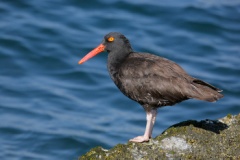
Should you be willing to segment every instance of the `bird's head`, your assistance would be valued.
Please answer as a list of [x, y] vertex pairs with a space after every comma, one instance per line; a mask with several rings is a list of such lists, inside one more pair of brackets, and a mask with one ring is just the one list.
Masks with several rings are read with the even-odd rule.
[[105, 35], [103, 40], [101, 44], [91, 51], [77, 63], [81, 64], [84, 63], [84, 62], [98, 54], [104, 51], [106, 51], [110, 54], [113, 54], [117, 56], [117, 54], [122, 55], [127, 54], [133, 51], [130, 44], [127, 38], [122, 34], [118, 32], [111, 32], [106, 35]]

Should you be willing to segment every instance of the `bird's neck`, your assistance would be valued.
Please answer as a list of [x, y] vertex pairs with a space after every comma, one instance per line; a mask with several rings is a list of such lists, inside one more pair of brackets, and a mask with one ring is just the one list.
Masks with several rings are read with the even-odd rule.
[[123, 65], [123, 63], [133, 51], [131, 50], [133, 49], [128, 49], [130, 50], [121, 50], [121, 52], [109, 52], [108, 57], [108, 70], [111, 76], [112, 79], [117, 72], [118, 74], [118, 71], [121, 66], [122, 63]]

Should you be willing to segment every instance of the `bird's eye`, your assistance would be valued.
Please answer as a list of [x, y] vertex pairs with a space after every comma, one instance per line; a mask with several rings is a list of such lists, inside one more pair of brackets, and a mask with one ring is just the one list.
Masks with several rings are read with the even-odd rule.
[[108, 40], [108, 42], [113, 42], [114, 41], [114, 37], [110, 36], [112, 37], [110, 37], [106, 40]]

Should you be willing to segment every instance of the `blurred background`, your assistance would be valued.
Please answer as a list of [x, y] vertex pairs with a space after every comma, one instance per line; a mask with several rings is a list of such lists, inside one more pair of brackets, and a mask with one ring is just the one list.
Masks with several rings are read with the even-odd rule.
[[0, 159], [23, 160], [62, 159], [66, 160], [74, 159], [90, 150], [93, 146], [101, 146], [108, 149], [119, 143], [125, 143], [131, 138], [143, 134], [145, 127], [145, 113], [140, 105], [130, 100], [119, 91], [110, 78], [106, 67], [107, 53], [103, 53], [88, 61], [82, 65], [78, 65], [78, 61], [93, 48], [100, 44], [105, 34], [112, 31], [121, 32], [128, 38], [136, 51], [149, 52], [172, 60], [179, 64], [191, 75], [210, 83], [223, 90], [224, 98], [215, 103], [211, 103], [195, 100], [189, 100], [171, 107], [167, 107], [159, 109], [157, 120], [154, 128], [153, 137], [157, 136], [170, 126], [176, 123], [191, 119], [197, 120], [210, 119], [217, 119], [229, 114], [239, 114], [240, 108], [240, 0], [217, 0], [155, 1], [99, 0], [86, 1], [80, 0], [45, 0], [17, 1], [0, 0], [0, 122]]

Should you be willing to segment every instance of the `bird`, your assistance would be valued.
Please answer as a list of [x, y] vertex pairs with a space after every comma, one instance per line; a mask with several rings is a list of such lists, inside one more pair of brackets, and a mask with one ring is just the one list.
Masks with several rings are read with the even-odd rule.
[[128, 141], [137, 143], [148, 142], [152, 137], [153, 127], [155, 123], [157, 114], [157, 109], [166, 106], [171, 106], [189, 99], [196, 99], [210, 102], [214, 102], [223, 97], [222, 90], [219, 89], [208, 83], [193, 77], [186, 73], [184, 69], [176, 63], [163, 57], [148, 53], [137, 52], [133, 50], [129, 41], [124, 35], [118, 32], [110, 32], [104, 36], [103, 40], [100, 44], [81, 59], [78, 63], [82, 64], [91, 58], [102, 52], [106, 51], [108, 54], [107, 65], [108, 71], [112, 80], [122, 93], [129, 98], [137, 102], [142, 106], [146, 113], [146, 126], [144, 134], [131, 139]]

